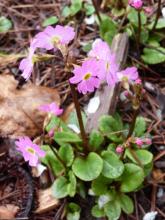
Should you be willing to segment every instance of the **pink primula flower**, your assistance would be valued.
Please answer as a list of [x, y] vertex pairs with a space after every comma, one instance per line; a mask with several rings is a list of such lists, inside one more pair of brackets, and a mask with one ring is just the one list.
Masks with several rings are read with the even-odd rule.
[[125, 81], [129, 82], [130, 81], [134, 81], [138, 79], [138, 72], [136, 67], [129, 67], [124, 70], [117, 72], [117, 75], [118, 81]]
[[119, 67], [117, 63], [116, 64], [116, 59], [114, 54], [112, 54], [110, 48], [108, 44], [100, 39], [96, 39], [93, 44], [92, 46], [92, 50], [88, 53], [89, 57], [93, 57], [97, 59], [99, 61], [100, 65], [100, 70], [98, 76], [101, 80], [106, 80], [109, 85], [115, 85], [115, 84], [117, 80], [116, 73], [119, 69]]
[[32, 142], [29, 137], [23, 137], [19, 138], [19, 140], [15, 142], [15, 143], [18, 148], [17, 148], [22, 154], [25, 160], [25, 161], [29, 161], [29, 165], [34, 167], [38, 165], [39, 161], [39, 158], [41, 158], [45, 157], [46, 153], [42, 150], [41, 151], [40, 147]]
[[58, 49], [60, 46], [61, 45], [65, 45], [69, 44], [70, 41], [72, 41], [75, 35], [74, 29], [72, 27], [68, 26], [62, 26], [58, 25], [54, 28], [51, 26], [46, 27], [44, 31], [37, 34], [35, 38], [36, 39], [38, 43], [38, 47], [40, 48], [44, 48], [48, 50], [49, 50], [53, 49], [57, 47]]
[[32, 73], [34, 64], [36, 60], [35, 59], [35, 54], [34, 54], [37, 47], [38, 47], [38, 43], [36, 39], [33, 39], [31, 42], [29, 50], [29, 53], [26, 59], [25, 57], [20, 63], [19, 68], [23, 73], [22, 72], [22, 77], [23, 77], [27, 80], [29, 79]]
[[83, 66], [76, 66], [73, 71], [74, 75], [69, 81], [73, 84], [78, 84], [78, 91], [81, 93], [85, 94], [88, 92], [92, 92], [96, 89], [94, 88], [98, 88], [100, 84], [100, 80], [98, 77], [100, 69], [99, 62], [95, 59], [91, 59], [89, 60], [85, 60], [82, 65]]
[[141, 9], [143, 5], [143, 1], [141, 0], [129, 0], [129, 2], [128, 2], [130, 6], [136, 9]]
[[58, 105], [54, 102], [53, 103], [40, 106], [39, 109], [40, 110], [44, 112], [50, 113], [51, 114], [57, 116], [61, 115], [63, 113], [63, 109], [60, 109]]

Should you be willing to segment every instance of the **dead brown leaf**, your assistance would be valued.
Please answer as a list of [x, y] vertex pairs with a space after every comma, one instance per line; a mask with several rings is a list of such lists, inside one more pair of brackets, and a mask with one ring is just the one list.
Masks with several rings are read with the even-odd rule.
[[0, 206], [0, 219], [10, 219], [10, 220], [14, 218], [19, 209], [20, 208], [16, 206], [11, 204], [7, 204], [4, 206]]
[[17, 138], [20, 136], [26, 136], [33, 137], [41, 133], [42, 131], [43, 122], [45, 117], [45, 113], [38, 111], [38, 107], [43, 104], [47, 104], [53, 102], [60, 104], [60, 98], [58, 92], [54, 89], [41, 86], [36, 86], [31, 84], [27, 84], [20, 89], [16, 89], [17, 85], [17, 81], [13, 77], [9, 75], [0, 75], [0, 136], [3, 137]]
[[55, 208], [59, 205], [59, 200], [53, 197], [52, 195], [52, 191], [51, 186], [50, 188], [43, 190], [39, 190], [39, 206], [35, 212], [39, 214], [42, 213], [47, 212], [54, 209]]

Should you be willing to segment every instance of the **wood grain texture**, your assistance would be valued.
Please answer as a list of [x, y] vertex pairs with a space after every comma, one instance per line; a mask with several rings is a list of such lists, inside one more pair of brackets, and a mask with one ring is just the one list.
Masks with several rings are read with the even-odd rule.
[[[89, 114], [86, 127], [86, 132], [89, 133], [94, 129], [98, 130], [98, 119], [99, 119], [101, 115], [109, 114], [113, 114], [115, 112], [116, 108], [116, 106], [120, 90], [120, 85], [116, 85], [115, 87], [109, 87], [106, 82], [103, 82], [100, 87], [97, 91], [96, 90], [95, 97], [99, 97], [100, 99], [100, 105], [97, 111], [93, 114]], [[119, 65], [120, 69], [122, 69], [125, 63], [126, 63], [128, 51], [128, 37], [126, 33], [121, 33], [123, 34], [117, 34], [114, 38], [112, 44], [112, 48], [111, 46], [112, 51], [116, 54], [116, 60]]]

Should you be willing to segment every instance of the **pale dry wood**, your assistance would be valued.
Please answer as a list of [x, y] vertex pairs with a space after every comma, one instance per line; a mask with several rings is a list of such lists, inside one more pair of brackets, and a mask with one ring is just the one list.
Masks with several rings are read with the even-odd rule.
[[[96, 92], [95, 95], [95, 97], [99, 97], [100, 99], [100, 105], [98, 109], [94, 114], [90, 114], [88, 117], [86, 128], [86, 132], [89, 133], [94, 129], [98, 130], [98, 120], [100, 117], [100, 116], [108, 114], [113, 114], [115, 111], [120, 89], [120, 86], [118, 85], [114, 87], [110, 87], [104, 82]], [[122, 33], [124, 34], [117, 34], [114, 38], [112, 44], [112, 48], [111, 46], [112, 51], [116, 54], [116, 60], [118, 63], [120, 67], [121, 70], [126, 61], [128, 52], [128, 37], [126, 33]]]
[[52, 195], [52, 191], [51, 186], [50, 188], [43, 190], [39, 190], [39, 197], [38, 202], [39, 200], [39, 206], [36, 210], [35, 213], [39, 214], [47, 212], [54, 209], [55, 208], [60, 204], [59, 200], [53, 197]]

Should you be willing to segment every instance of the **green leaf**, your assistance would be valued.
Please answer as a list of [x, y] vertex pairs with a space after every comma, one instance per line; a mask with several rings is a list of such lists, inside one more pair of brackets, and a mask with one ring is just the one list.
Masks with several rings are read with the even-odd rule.
[[66, 144], [62, 146], [61, 146], [59, 150], [59, 155], [60, 157], [68, 167], [72, 165], [74, 158], [74, 154], [72, 146], [70, 144]]
[[118, 220], [120, 216], [121, 212], [121, 210], [120, 203], [116, 200], [112, 201], [111, 201], [106, 204], [104, 208], [105, 213], [109, 220]]
[[99, 208], [98, 205], [95, 205], [92, 209], [92, 215], [97, 218], [100, 218], [105, 216], [104, 210]]
[[68, 194], [70, 197], [74, 197], [76, 193], [76, 185], [77, 183], [76, 178], [72, 171], [69, 171], [69, 175], [68, 173], [69, 177], [69, 182], [67, 188]]
[[101, 133], [95, 130], [93, 130], [90, 134], [89, 140], [89, 144], [90, 146], [93, 151], [98, 150], [104, 141], [104, 137], [100, 134]]
[[113, 37], [117, 34], [117, 25], [110, 17], [106, 16], [106, 18], [104, 18], [100, 24], [100, 34], [103, 39], [110, 45], [111, 45]]
[[46, 131], [48, 132], [52, 129], [54, 129], [56, 131], [62, 130], [63, 131], [70, 131], [70, 129], [68, 127], [59, 117], [53, 116], [50, 121], [46, 127]]
[[145, 176], [148, 176], [152, 170], [153, 168], [153, 162], [150, 163], [144, 166], [144, 172]]
[[82, 0], [72, 0], [71, 2], [71, 6], [69, 7], [67, 6], [63, 8], [62, 15], [63, 16], [65, 17], [72, 16], [76, 15], [82, 8]]
[[69, 203], [67, 209], [67, 217], [66, 215], [67, 219], [68, 220], [79, 220], [80, 218], [80, 214], [81, 210], [79, 206], [77, 204], [73, 203]]
[[72, 3], [70, 8], [71, 14], [71, 16], [73, 16], [79, 12], [82, 8], [82, 0], [72, 0], [71, 3]]
[[[152, 162], [153, 158], [152, 152], [151, 154], [149, 151], [142, 149], [138, 149], [140, 150], [135, 150], [134, 152], [139, 160], [140, 160], [143, 165], [146, 165]], [[137, 163], [137, 162], [132, 155], [129, 150], [128, 148], [126, 151], [126, 154], [130, 160], [131, 160], [135, 163]]]
[[136, 137], [140, 137], [143, 136], [146, 130], [146, 123], [144, 117], [137, 117], [136, 121], [135, 126], [134, 132]]
[[103, 162], [100, 156], [93, 152], [90, 152], [86, 158], [84, 158], [80, 157], [75, 159], [74, 163], [73, 161], [72, 169], [75, 175], [82, 180], [87, 181], [91, 181], [97, 178], [100, 174], [102, 170], [103, 166]]
[[58, 18], [56, 16], [52, 16], [48, 18], [43, 21], [42, 26], [44, 27], [55, 24], [58, 22]]
[[82, 48], [83, 51], [87, 53], [88, 52], [92, 49], [92, 43], [89, 43], [85, 44]]
[[141, 33], [140, 40], [142, 44], [144, 44], [148, 41], [149, 37], [149, 31], [147, 29], [143, 28], [142, 27]]
[[[132, 8], [131, 8], [129, 13], [127, 17], [129, 21], [137, 27], [138, 27], [138, 14], [137, 10], [136, 10]], [[147, 17], [143, 11], [140, 12], [141, 19], [141, 23], [142, 25], [146, 24], [147, 20]]]
[[70, 8], [67, 6], [65, 6], [62, 11], [62, 16], [65, 17], [66, 17], [70, 16], [71, 12]]
[[120, 195], [119, 196], [120, 205], [123, 211], [127, 214], [131, 214], [132, 213], [134, 209], [134, 205], [132, 199], [128, 196], [124, 194]]
[[115, 115], [115, 117], [110, 116], [108, 115], [104, 115], [106, 116], [102, 116], [99, 120], [99, 128], [101, 132], [105, 135], [111, 140], [118, 143], [118, 142], [122, 142], [123, 139], [121, 135], [122, 134], [121, 132], [123, 129], [123, 125], [121, 119], [119, 115]]
[[[76, 125], [79, 129], [79, 124], [76, 112], [76, 110], [75, 110], [71, 112], [69, 116], [69, 118], [67, 124], [70, 125], [68, 124], [73, 124]], [[87, 121], [87, 117], [85, 113], [82, 111], [81, 112], [81, 113], [83, 121], [84, 126], [85, 126]]]
[[[165, 18], [160, 18], [159, 17], [158, 22], [155, 28], [158, 29], [160, 29], [165, 28]], [[155, 21], [155, 19], [152, 23], [147, 26], [151, 31], [154, 25]]]
[[95, 194], [96, 195], [101, 195], [106, 194], [108, 190], [108, 185], [113, 181], [111, 180], [110, 179], [105, 177], [101, 175], [98, 177], [98, 178], [93, 181], [92, 182], [92, 190]]
[[149, 48], [144, 48], [143, 53], [143, 55], [141, 57], [146, 64], [157, 64], [165, 62], [165, 48], [161, 47], [156, 47], [155, 49]]
[[46, 153], [46, 156], [43, 158], [41, 158], [41, 161], [46, 165], [51, 168], [52, 171], [55, 176], [58, 176], [62, 174], [65, 170], [64, 166], [63, 165], [57, 158], [53, 152], [48, 145], [43, 145], [42, 148]]
[[62, 143], [81, 143], [82, 141], [80, 137], [75, 133], [71, 132], [73, 131], [68, 131], [64, 132], [66, 131], [63, 131], [59, 132], [55, 132], [54, 138], [56, 142], [60, 145], [62, 145]]
[[104, 151], [102, 154], [103, 162], [103, 166], [102, 175], [108, 178], [114, 179], [117, 178], [122, 175], [122, 174], [124, 170], [124, 164], [122, 162], [115, 153], [107, 151]]
[[88, 16], [92, 15], [95, 11], [95, 9], [93, 5], [88, 3], [85, 3], [84, 6], [87, 17]]
[[126, 163], [125, 165], [125, 169], [122, 176], [122, 180], [120, 188], [121, 192], [131, 192], [136, 190], [142, 183], [144, 179], [144, 173], [142, 168], [134, 164], [130, 163]]
[[123, 8], [119, 9], [115, 8], [112, 9], [112, 14], [116, 17], [120, 17], [125, 14], [125, 9]]
[[7, 32], [10, 28], [11, 30], [12, 25], [11, 21], [5, 17], [3, 16], [1, 16], [0, 19], [0, 32]]
[[52, 192], [54, 197], [58, 199], [60, 199], [66, 197], [68, 194], [68, 181], [65, 177], [61, 176], [55, 180], [52, 186]]

